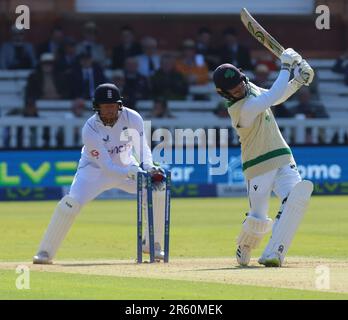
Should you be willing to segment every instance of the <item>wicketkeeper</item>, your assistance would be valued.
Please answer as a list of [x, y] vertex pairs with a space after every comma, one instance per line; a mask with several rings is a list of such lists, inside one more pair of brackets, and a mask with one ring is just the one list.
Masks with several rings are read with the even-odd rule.
[[[82, 130], [83, 147], [77, 170], [68, 195], [64, 196], [57, 205], [48, 227], [40, 245], [37, 254], [33, 258], [33, 264], [50, 264], [76, 217], [84, 205], [98, 196], [103, 191], [114, 188], [120, 189], [132, 194], [136, 193], [137, 172], [149, 172], [158, 179], [159, 174], [164, 175], [164, 171], [158, 166], [153, 163], [152, 155], [144, 134], [144, 125], [142, 117], [135, 111], [123, 106], [119, 89], [115, 85], [106, 83], [101, 85], [96, 88], [93, 101], [93, 109], [96, 113], [88, 119]], [[153, 195], [154, 232], [155, 248], [155, 258], [163, 259], [164, 254], [161, 248], [161, 240], [164, 234], [164, 189], [158, 186], [157, 191]], [[143, 253], [149, 253], [148, 228], [143, 243]], [[115, 213], [120, 210], [115, 205]]]
[[[314, 72], [307, 62], [295, 51], [290, 48], [285, 50], [281, 56], [281, 69], [277, 79], [269, 90], [261, 88], [250, 82], [241, 70], [230, 64], [222, 64], [214, 72], [213, 77], [217, 92], [227, 100], [228, 111], [232, 120], [232, 126], [237, 131], [241, 145], [241, 153], [243, 173], [246, 178], [250, 209], [242, 225], [242, 229], [237, 241], [236, 257], [239, 264], [245, 266], [249, 264], [252, 250], [258, 246], [265, 235], [272, 230], [272, 235], [258, 263], [268, 266], [281, 266], [298, 226], [305, 211], [313, 189], [311, 181], [302, 181], [297, 169], [291, 150], [280, 132], [270, 107], [283, 103], [303, 85], [308, 86], [313, 80]], [[274, 223], [268, 216], [269, 206], [269, 200], [272, 190], [282, 202]], [[289, 82], [292, 69], [295, 77]]]

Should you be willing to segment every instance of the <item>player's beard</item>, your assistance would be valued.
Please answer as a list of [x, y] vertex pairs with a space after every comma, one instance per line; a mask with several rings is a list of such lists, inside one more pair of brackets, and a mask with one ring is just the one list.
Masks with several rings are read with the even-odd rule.
[[244, 80], [242, 83], [244, 84], [243, 87], [243, 91], [239, 92], [238, 96], [233, 95], [233, 97], [232, 95], [233, 99], [237, 100], [241, 100], [241, 99], [245, 98], [248, 92], [248, 87], [247, 82], [246, 84]]
[[116, 122], [117, 122], [118, 118], [118, 112], [114, 115], [112, 115], [108, 116], [110, 115], [103, 116], [99, 115], [101, 120], [105, 126], [108, 126], [113, 127]]

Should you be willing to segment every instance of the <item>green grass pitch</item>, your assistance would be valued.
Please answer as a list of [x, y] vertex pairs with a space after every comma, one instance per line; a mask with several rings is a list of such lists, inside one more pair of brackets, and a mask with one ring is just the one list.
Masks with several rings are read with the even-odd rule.
[[[339, 277], [348, 279], [348, 218], [346, 207], [347, 197], [313, 197], [308, 210], [289, 251], [289, 265], [277, 270], [260, 267], [255, 262], [252, 268], [238, 269], [234, 258], [235, 242], [249, 202], [244, 198], [218, 199], [172, 199], [170, 259], [168, 270], [161, 264], [137, 266], [134, 262], [136, 255], [136, 207], [135, 200], [93, 201], [83, 208], [57, 255], [57, 265], [62, 261], [76, 262], [75, 267], [64, 267], [56, 269], [46, 266], [41, 269], [32, 268], [31, 259], [36, 250], [56, 204], [52, 201], [42, 202], [0, 202], [0, 299], [348, 299], [348, 289], [344, 284], [325, 291], [315, 289], [311, 282], [315, 281], [315, 263], [311, 266], [311, 260], [332, 265], [332, 283], [338, 282]], [[18, 275], [15, 271], [16, 262], [23, 262], [30, 267], [30, 290], [18, 290], [15, 285]], [[303, 271], [303, 288], [299, 280], [292, 282], [286, 277], [295, 274], [298, 270]], [[270, 214], [273, 218], [278, 209], [278, 201], [272, 197], [270, 204]], [[268, 239], [264, 239], [261, 247], [253, 252], [253, 258], [258, 258]], [[129, 262], [127, 267], [121, 265], [123, 260]], [[80, 273], [78, 267], [79, 263], [84, 265]], [[107, 261], [122, 261], [115, 265]], [[191, 260], [196, 265], [190, 269]], [[14, 268], [8, 267], [7, 263], [12, 263]], [[87, 269], [90, 261], [93, 268]], [[301, 263], [304, 258], [304, 270]]]

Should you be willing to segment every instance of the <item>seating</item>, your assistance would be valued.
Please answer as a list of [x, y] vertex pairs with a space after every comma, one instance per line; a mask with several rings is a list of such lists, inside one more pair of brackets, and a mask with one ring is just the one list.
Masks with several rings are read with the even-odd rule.
[[36, 104], [38, 110], [47, 110], [64, 111], [68, 111], [71, 109], [72, 101], [70, 100], [38, 100]]
[[24, 90], [26, 85], [26, 81], [24, 80], [16, 80], [18, 81], [12, 80], [0, 80], [0, 95], [6, 94], [9, 95], [11, 94], [14, 95], [24, 96]]
[[333, 66], [336, 60], [334, 59], [306, 59], [307, 61], [313, 68], [318, 69], [331, 69]]
[[319, 81], [318, 85], [319, 95], [320, 93], [322, 99], [325, 99], [325, 96], [329, 96], [334, 95], [338, 96], [339, 95], [344, 95], [348, 93], [348, 87], [346, 86], [342, 83], [328, 82], [323, 82]]
[[[216, 107], [216, 102], [214, 101], [186, 101], [188, 100], [180, 101], [174, 101], [174, 100], [168, 102], [168, 108], [172, 111], [180, 111], [178, 110], [186, 111], [190, 110], [193, 111], [197, 111], [201, 110], [206, 111], [211, 111], [215, 109]], [[151, 110], [153, 105], [153, 101], [149, 100], [139, 100], [137, 103], [137, 108], [142, 111], [146, 111]]]
[[317, 76], [319, 77], [320, 81], [331, 81], [329, 82], [336, 81], [343, 81], [344, 79], [344, 75], [342, 74], [336, 73], [330, 70], [317, 70]]
[[0, 70], [0, 80], [26, 80], [29, 75], [32, 71], [33, 70]]
[[324, 97], [321, 101], [326, 107], [328, 110], [329, 112], [330, 110], [328, 109], [334, 110], [344, 110], [348, 111], [348, 100], [347, 98], [335, 97]]
[[191, 85], [189, 88], [189, 93], [193, 95], [198, 94], [196, 95], [200, 95], [209, 94], [210, 95], [215, 93], [216, 92], [214, 84], [211, 81], [210, 83], [203, 85]]
[[[328, 111], [330, 117], [341, 117], [344, 113], [348, 112], [348, 88], [343, 82], [343, 74], [333, 73], [331, 69], [335, 62], [335, 59], [308, 59], [308, 62], [316, 69], [318, 82], [318, 89], [320, 96], [320, 100], [324, 105]], [[212, 114], [221, 98], [216, 94], [215, 87], [212, 80], [207, 84], [203, 85], [190, 85], [189, 90], [188, 99], [184, 101], [168, 101], [168, 106], [173, 115], [178, 119], [190, 119], [194, 118], [201, 122], [203, 118], [215, 121], [215, 115]], [[4, 116], [12, 109], [24, 107], [24, 92], [27, 78], [32, 70], [0, 70], [0, 116]], [[38, 100], [37, 107], [41, 116], [56, 116], [58, 111], [65, 115], [71, 113], [72, 100]], [[153, 104], [153, 100], [139, 100], [136, 106], [143, 115], [152, 109]], [[270, 73], [270, 82], [274, 81], [278, 75], [278, 70]], [[296, 100], [286, 101], [286, 106], [290, 108], [297, 104]], [[209, 99], [201, 101], [192, 99], [199, 95], [204, 95]], [[113, 70], [109, 69], [105, 71], [107, 78], [112, 76]], [[251, 80], [253, 77], [253, 73], [246, 70], [246, 74]]]

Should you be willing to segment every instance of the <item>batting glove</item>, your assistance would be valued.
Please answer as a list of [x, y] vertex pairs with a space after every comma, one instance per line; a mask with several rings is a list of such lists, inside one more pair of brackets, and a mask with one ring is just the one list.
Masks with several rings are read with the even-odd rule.
[[294, 80], [301, 84], [302, 85], [309, 86], [312, 81], [313, 81], [314, 75], [314, 71], [307, 62], [306, 60], [301, 60], [303, 61], [299, 64], [301, 65], [296, 66], [294, 72]]
[[285, 50], [284, 51], [280, 57], [280, 58], [282, 65], [282, 69], [285, 69], [290, 71], [292, 67], [301, 62], [302, 58], [296, 51], [291, 48], [289, 48]]

